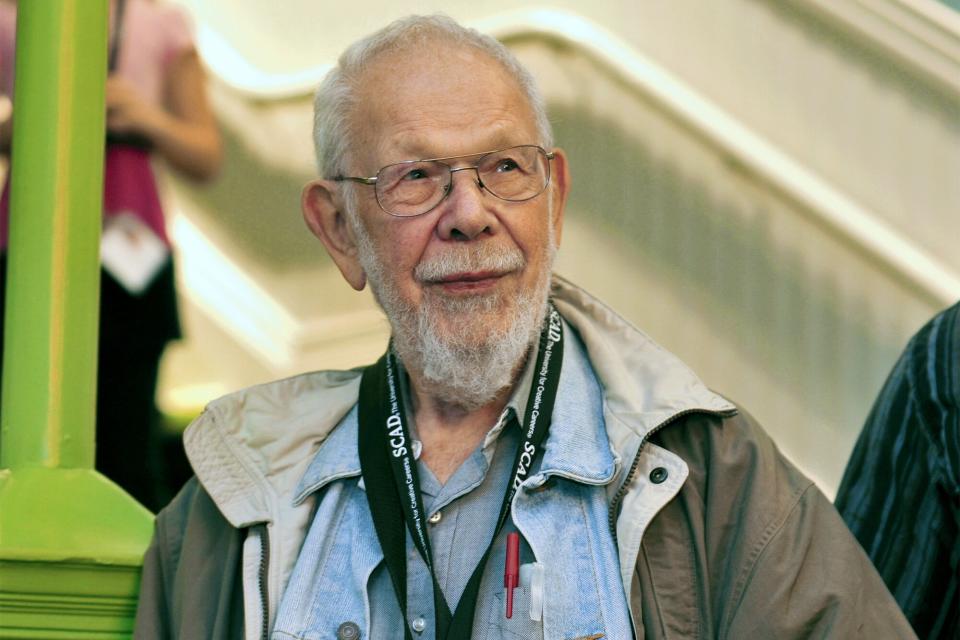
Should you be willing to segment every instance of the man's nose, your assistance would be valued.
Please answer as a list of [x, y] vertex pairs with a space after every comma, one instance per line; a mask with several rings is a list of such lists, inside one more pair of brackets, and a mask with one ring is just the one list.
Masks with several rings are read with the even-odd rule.
[[497, 223], [497, 219], [490, 207], [492, 197], [486, 190], [475, 167], [453, 168], [449, 187], [450, 192], [442, 205], [442, 212], [438, 227], [441, 238], [448, 240], [472, 240], [484, 234], [492, 234]]

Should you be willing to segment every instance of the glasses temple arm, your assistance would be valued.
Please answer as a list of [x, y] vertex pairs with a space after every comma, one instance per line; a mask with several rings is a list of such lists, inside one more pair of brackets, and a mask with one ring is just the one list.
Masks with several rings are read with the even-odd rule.
[[355, 177], [338, 175], [333, 177], [332, 180], [337, 182], [350, 181], [368, 185], [375, 185], [377, 181], [377, 177]]

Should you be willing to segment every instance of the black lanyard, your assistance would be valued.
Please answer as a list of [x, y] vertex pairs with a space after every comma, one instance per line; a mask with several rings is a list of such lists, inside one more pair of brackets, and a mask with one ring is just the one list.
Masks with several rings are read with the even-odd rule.
[[563, 349], [563, 331], [559, 313], [550, 304], [547, 319], [540, 335], [535, 372], [522, 429], [523, 440], [519, 448], [491, 541], [470, 578], [455, 611], [451, 613], [436, 579], [415, 461], [398, 380], [395, 358], [391, 348], [373, 365], [364, 370], [359, 393], [359, 455], [367, 499], [377, 534], [405, 623], [405, 638], [412, 639], [412, 633], [407, 623], [406, 552], [404, 522], [431, 575], [436, 615], [437, 640], [470, 638], [482, 574], [494, 541], [507, 518], [513, 497], [541, 453], [549, 428], [559, 381]]

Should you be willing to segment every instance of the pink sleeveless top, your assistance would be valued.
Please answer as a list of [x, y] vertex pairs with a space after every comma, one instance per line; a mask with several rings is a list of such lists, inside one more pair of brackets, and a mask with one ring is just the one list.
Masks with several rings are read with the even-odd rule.
[[[190, 26], [184, 14], [175, 7], [146, 0], [127, 0], [123, 20], [123, 26], [116, 73], [129, 81], [145, 99], [155, 104], [163, 104], [164, 86], [168, 67], [176, 57], [193, 48]], [[152, 229], [164, 242], [169, 243], [165, 229], [163, 214], [152, 169], [148, 150], [125, 145], [110, 144], [106, 147], [104, 173], [104, 215], [108, 217], [124, 213], [133, 213]], [[16, 5], [0, 2], [0, 91], [13, 97]], [[8, 241], [9, 219], [9, 173], [0, 202], [0, 251], [5, 250]], [[111, 32], [113, 15], [111, 10]]]

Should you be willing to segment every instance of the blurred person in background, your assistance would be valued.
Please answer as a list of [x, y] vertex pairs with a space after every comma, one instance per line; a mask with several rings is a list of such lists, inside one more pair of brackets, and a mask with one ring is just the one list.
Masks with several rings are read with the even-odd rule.
[[865, 549], [920, 637], [931, 640], [953, 640], [960, 637], [960, 303], [938, 314], [913, 337], [890, 374], [873, 407], [848, 463], [834, 504]]
[[[160, 359], [167, 342], [180, 337], [170, 245], [151, 161], [157, 155], [182, 175], [195, 180], [211, 180], [223, 160], [219, 132], [207, 99], [204, 73], [195, 50], [188, 20], [178, 8], [149, 0], [111, 0], [110, 5], [108, 76], [106, 87], [107, 127], [104, 176], [102, 263], [96, 426], [96, 468], [154, 512], [170, 497], [164, 483], [155, 392]], [[15, 101], [14, 84], [16, 2], [0, 2], [0, 90]], [[0, 202], [0, 363], [2, 359], [3, 314], [8, 238], [10, 177], [9, 173]], [[27, 142], [11, 139], [13, 116], [0, 127], [0, 144], [6, 153]]]

